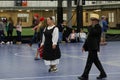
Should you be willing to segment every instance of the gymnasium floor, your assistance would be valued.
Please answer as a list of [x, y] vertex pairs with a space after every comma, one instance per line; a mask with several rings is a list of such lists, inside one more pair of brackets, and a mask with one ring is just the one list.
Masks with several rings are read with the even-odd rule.
[[[26, 44], [18, 45], [0, 45], [0, 80], [78, 80], [77, 77], [77, 76], [81, 75], [84, 69], [85, 64], [87, 55], [87, 53], [82, 53], [81, 50], [82, 43], [71, 43], [67, 44], [60, 44], [61, 51], [62, 53], [62, 57], [58, 66], [59, 67], [59, 71], [56, 73], [48, 73], [48, 67], [44, 65], [44, 64], [43, 60], [35, 61], [34, 60], [34, 56], [36, 51], [37, 45], [38, 44], [34, 44], [32, 47], [28, 47]], [[108, 76], [108, 78], [104, 80], [120, 80], [120, 42], [118, 41], [116, 42], [108, 42], [108, 45], [104, 46], [101, 46], [101, 51], [99, 54], [100, 60], [101, 60], [106, 72], [107, 72]], [[90, 73], [90, 79], [88, 80], [96, 80], [96, 76], [100, 75], [99, 74], [99, 72], [94, 65], [93, 65], [92, 69]]]

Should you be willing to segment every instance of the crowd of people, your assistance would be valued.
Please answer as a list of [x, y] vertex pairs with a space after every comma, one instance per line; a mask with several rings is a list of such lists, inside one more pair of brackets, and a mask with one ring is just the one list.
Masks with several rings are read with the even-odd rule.
[[21, 44], [21, 36], [22, 28], [22, 24], [21, 20], [17, 20], [19, 21], [17, 23], [15, 27], [13, 21], [10, 17], [7, 21], [7, 19], [4, 19], [0, 18], [0, 44], [13, 44], [13, 29], [15, 28], [16, 29], [17, 39], [17, 43], [20, 44]]
[[73, 43], [78, 42], [84, 42], [86, 38], [86, 33], [81, 29], [80, 28], [80, 32], [78, 32], [72, 27], [67, 26], [67, 21], [63, 20], [63, 22], [62, 23], [58, 25], [59, 31], [59, 42], [63, 42], [63, 41], [68, 43], [69, 42]]
[[[14, 23], [12, 19], [10, 18], [7, 20], [8, 19], [4, 20], [0, 19], [0, 44], [6, 44], [4, 43], [9, 44], [13, 44], [13, 30], [15, 27], [17, 36], [16, 44], [21, 44], [22, 40], [22, 34], [21, 36], [22, 30], [22, 24], [21, 20], [18, 20], [17, 24], [14, 26]], [[72, 43], [79, 42], [84, 42], [86, 38], [86, 33], [82, 30], [79, 31], [81, 32], [77, 32], [74, 28], [67, 26], [67, 21], [63, 20], [63, 22], [62, 23], [57, 25], [57, 26], [59, 30], [59, 40], [60, 44], [62, 42], [68, 42], [66, 43], [70, 42]], [[39, 30], [41, 30], [45, 29], [43, 28], [47, 26], [47, 24], [45, 24], [45, 20], [44, 20], [45, 18], [44, 17], [40, 17], [40, 19], [38, 14], [34, 14], [33, 19], [34, 17], [33, 21], [33, 25], [31, 26], [33, 26], [32, 30], [34, 31], [34, 34], [32, 38], [29, 43], [29, 46], [32, 46], [33, 43], [38, 42], [41, 40], [41, 37], [38, 36], [40, 36], [42, 31]], [[42, 24], [43, 22], [44, 26]], [[42, 29], [41, 28], [42, 26]]]

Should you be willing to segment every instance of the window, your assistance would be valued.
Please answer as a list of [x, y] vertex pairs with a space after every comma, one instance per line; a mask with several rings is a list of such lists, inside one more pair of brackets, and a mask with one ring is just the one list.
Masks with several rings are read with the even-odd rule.
[[63, 16], [63, 20], [67, 20], [67, 14], [64, 13]]
[[29, 14], [21, 14], [23, 13], [19, 14], [18, 13], [17, 20], [21, 20], [23, 22], [28, 22], [29, 16]]
[[18, 17], [17, 20], [18, 22], [19, 20], [23, 22], [27, 22], [27, 17]]
[[109, 20], [109, 22], [114, 22], [114, 13], [112, 12], [108, 14]]

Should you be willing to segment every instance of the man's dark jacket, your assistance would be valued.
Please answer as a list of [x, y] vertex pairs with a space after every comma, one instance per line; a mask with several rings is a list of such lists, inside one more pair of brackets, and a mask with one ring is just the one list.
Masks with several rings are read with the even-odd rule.
[[83, 46], [83, 47], [85, 50], [86, 51], [96, 50], [99, 51], [100, 49], [100, 44], [101, 34], [102, 30], [100, 25], [98, 24], [94, 25], [96, 26], [92, 26], [92, 25], [88, 27], [88, 35], [86, 40]]

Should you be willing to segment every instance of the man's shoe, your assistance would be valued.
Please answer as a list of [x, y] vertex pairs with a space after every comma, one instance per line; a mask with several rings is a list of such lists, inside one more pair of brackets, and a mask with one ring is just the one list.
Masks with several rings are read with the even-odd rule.
[[80, 77], [77, 78], [80, 80], [88, 80], [88, 78], [80, 76]]
[[107, 77], [106, 73], [105, 75], [101, 75], [96, 78], [98, 79], [102, 79], [107, 78]]

